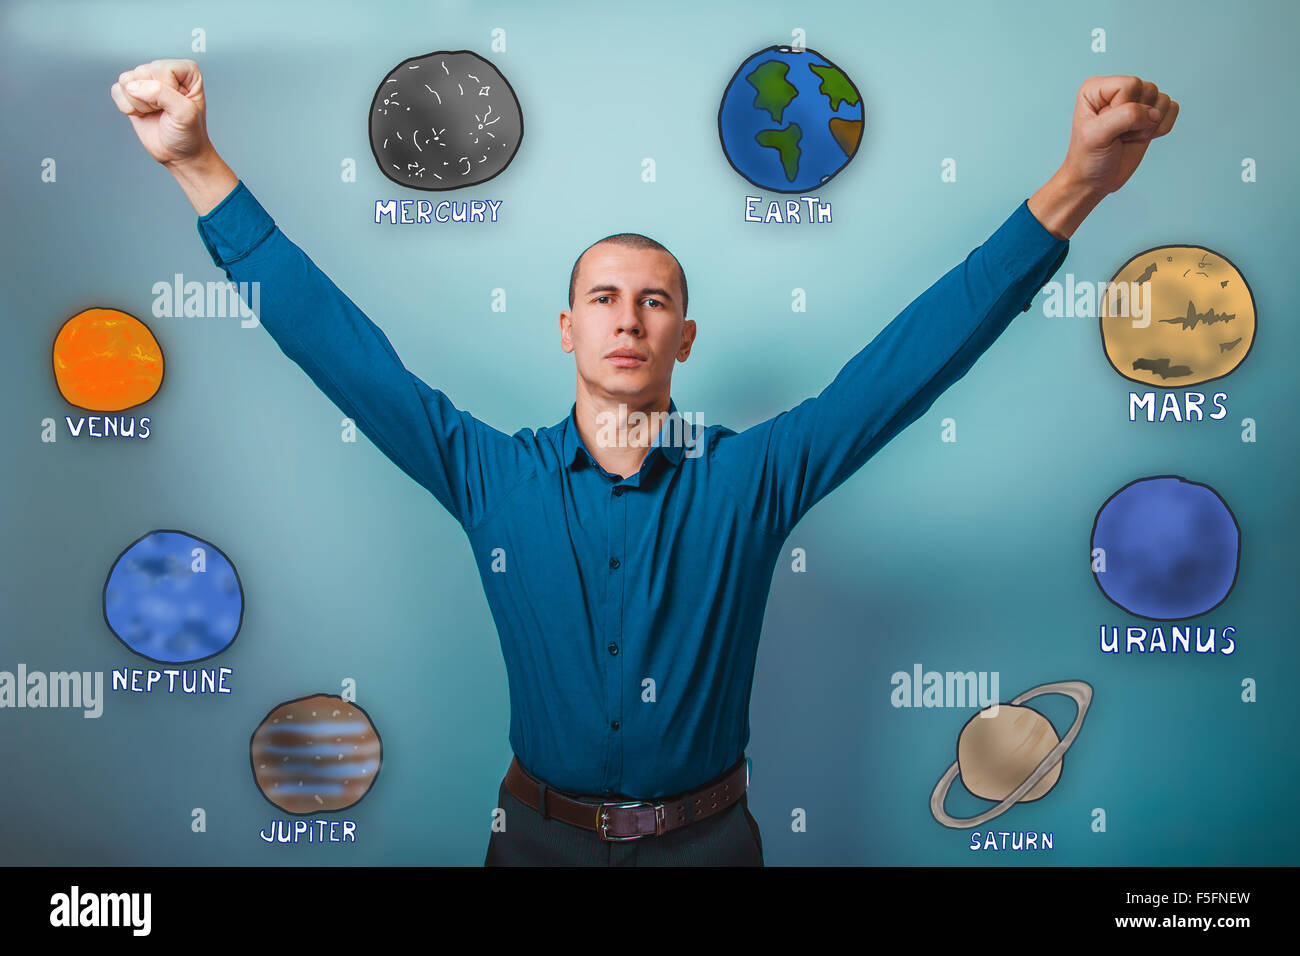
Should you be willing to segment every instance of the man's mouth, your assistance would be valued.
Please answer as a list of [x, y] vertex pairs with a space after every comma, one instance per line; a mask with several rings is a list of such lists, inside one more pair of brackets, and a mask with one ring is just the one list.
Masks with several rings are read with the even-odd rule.
[[643, 354], [633, 349], [618, 349], [608, 353], [604, 358], [619, 367], [628, 368], [637, 367], [644, 364], [647, 360]]

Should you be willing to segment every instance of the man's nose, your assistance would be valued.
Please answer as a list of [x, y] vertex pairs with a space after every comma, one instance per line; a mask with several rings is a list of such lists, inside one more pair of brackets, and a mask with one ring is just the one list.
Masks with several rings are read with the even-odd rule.
[[625, 305], [620, 310], [616, 320], [616, 334], [626, 333], [635, 336], [640, 336], [644, 331], [644, 326], [640, 315], [634, 305]]

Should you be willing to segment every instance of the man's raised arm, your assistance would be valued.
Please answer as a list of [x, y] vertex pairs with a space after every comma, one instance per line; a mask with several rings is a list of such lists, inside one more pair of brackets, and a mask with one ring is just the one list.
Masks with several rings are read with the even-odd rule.
[[1179, 107], [1152, 84], [1132, 76], [1090, 77], [1078, 91], [1067, 158], [1049, 181], [1016, 209], [988, 240], [917, 298], [848, 363], [820, 395], [751, 428], [716, 443], [714, 460], [728, 471], [741, 503], [770, 534], [785, 535], [817, 501], [837, 487], [899, 432], [926, 412], [941, 394], [965, 373], [1064, 262], [1071, 234], [1104, 196], [1120, 188], [1137, 168], [1150, 141], [1170, 131]]
[[259, 320], [287, 356], [299, 364], [317, 385], [394, 462], [431, 493], [468, 529], [484, 516], [501, 490], [514, 486], [527, 464], [522, 444], [461, 411], [405, 368], [383, 332], [286, 236], [215, 151], [206, 134], [203, 82], [196, 64], [187, 60], [160, 60], [123, 73], [110, 91], [115, 103], [130, 119], [145, 150], [173, 174], [199, 215], [199, 233], [212, 258], [231, 281], [259, 283]]

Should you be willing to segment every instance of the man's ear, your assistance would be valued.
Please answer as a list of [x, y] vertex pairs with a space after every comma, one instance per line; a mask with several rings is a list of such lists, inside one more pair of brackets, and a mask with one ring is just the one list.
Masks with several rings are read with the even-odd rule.
[[681, 362], [686, 361], [690, 354], [697, 331], [697, 326], [695, 320], [684, 320], [682, 334], [682, 339], [681, 344], [677, 353], [677, 360]]
[[563, 310], [559, 315], [559, 322], [562, 350], [567, 353], [572, 353], [574, 349], [572, 338], [572, 320], [571, 313], [567, 310]]

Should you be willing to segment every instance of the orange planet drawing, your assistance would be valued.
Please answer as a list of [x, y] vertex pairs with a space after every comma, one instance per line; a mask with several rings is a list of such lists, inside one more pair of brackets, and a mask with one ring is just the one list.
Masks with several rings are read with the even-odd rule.
[[55, 339], [53, 350], [53, 365], [58, 390], [70, 404], [92, 411], [120, 411], [145, 403], [158, 392], [163, 378], [163, 358], [160, 346], [145, 324], [125, 312], [107, 308], [91, 308], [78, 313], [65, 322]]
[[1101, 329], [1106, 354], [1114, 369], [1127, 379], [1168, 390], [1188, 387], [1226, 376], [1242, 363], [1254, 343], [1256, 327], [1255, 303], [1248, 283], [1233, 263], [1217, 252], [1198, 245], [1171, 245], [1149, 249], [1134, 256], [1119, 269], [1111, 282], [1123, 289], [1141, 289], [1147, 314], [1140, 316], [1127, 300], [1130, 296], [1102, 296]]

